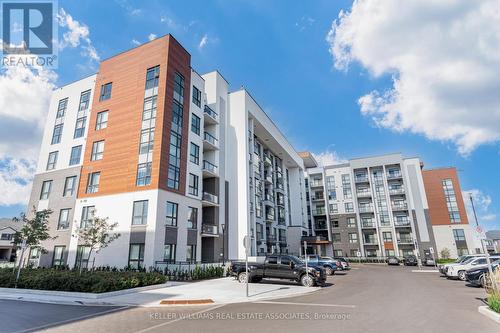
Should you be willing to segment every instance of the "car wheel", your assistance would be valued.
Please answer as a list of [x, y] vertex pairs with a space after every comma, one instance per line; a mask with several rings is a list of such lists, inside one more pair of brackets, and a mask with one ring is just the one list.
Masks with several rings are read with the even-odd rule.
[[311, 276], [307, 274], [304, 274], [301, 278], [301, 282], [302, 286], [307, 287], [312, 287], [314, 284], [314, 282]]
[[461, 270], [463, 271], [459, 271], [458, 274], [458, 278], [463, 281], [467, 280], [466, 279], [465, 271]]
[[327, 275], [333, 275], [333, 271], [334, 272], [332, 268], [327, 266], [324, 267]]
[[479, 281], [479, 285], [484, 288], [485, 284], [485, 276], [484, 274], [480, 276]]
[[241, 283], [245, 283], [247, 280], [247, 274], [246, 272], [242, 272], [238, 274], [238, 282]]

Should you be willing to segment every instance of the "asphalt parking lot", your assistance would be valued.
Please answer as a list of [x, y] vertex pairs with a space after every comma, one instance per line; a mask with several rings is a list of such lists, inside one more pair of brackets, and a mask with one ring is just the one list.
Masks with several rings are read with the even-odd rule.
[[1, 301], [0, 321], [5, 324], [0, 327], [1, 332], [39, 331], [56, 332], [167, 332], [171, 331], [184, 332], [198, 331], [203, 332], [269, 332], [273, 331], [302, 332], [308, 330], [323, 330], [343, 332], [469, 332], [498, 332], [500, 326], [477, 312], [477, 307], [484, 304], [483, 300], [486, 295], [482, 289], [466, 287], [464, 282], [450, 280], [440, 277], [439, 273], [414, 273], [412, 267], [377, 265], [358, 265], [351, 271], [328, 278], [328, 286], [311, 294], [290, 298], [245, 303], [190, 307], [130, 308], [88, 307], [40, 304], [14, 301]]

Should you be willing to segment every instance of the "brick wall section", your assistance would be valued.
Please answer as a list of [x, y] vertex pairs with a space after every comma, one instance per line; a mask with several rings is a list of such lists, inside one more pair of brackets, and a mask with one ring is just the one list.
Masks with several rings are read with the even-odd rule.
[[461, 224], [468, 224], [468, 220], [457, 172], [455, 168], [441, 168], [443, 169], [423, 170], [423, 178], [429, 209], [430, 220], [432, 225], [448, 225], [452, 224], [449, 218], [447, 205], [442, 183], [443, 179], [451, 179], [453, 184], [461, 219]]

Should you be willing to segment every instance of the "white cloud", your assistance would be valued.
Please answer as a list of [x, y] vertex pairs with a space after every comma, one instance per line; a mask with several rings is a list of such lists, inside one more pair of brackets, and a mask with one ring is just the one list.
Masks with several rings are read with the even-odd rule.
[[151, 41], [157, 38], [157, 35], [152, 33], [151, 32], [148, 36], [148, 40]]
[[300, 20], [295, 23], [296, 28], [301, 32], [310, 27], [315, 23], [315, 19], [312, 18], [308, 16], [302, 16]]
[[100, 58], [89, 37], [90, 32], [88, 26], [77, 21], [73, 19], [71, 15], [65, 12], [64, 8], [61, 8], [57, 17], [60, 26], [68, 29], [69, 30], [63, 33], [63, 40], [59, 44], [59, 49], [61, 50], [69, 46], [74, 48], [80, 46], [82, 42], [86, 42], [81, 46], [83, 50], [83, 55], [86, 56], [95, 61], [99, 61]]
[[20, 159], [4, 159], [0, 161], [0, 187], [1, 191], [0, 200], [0, 206], [6, 206], [18, 204], [27, 204], [30, 194], [31, 188], [31, 184], [36, 167], [36, 163], [32, 160]]
[[313, 155], [316, 160], [320, 166], [326, 166], [340, 164], [345, 163], [348, 161], [347, 160], [339, 156], [337, 152], [328, 150], [320, 153], [313, 153]]
[[424, 135], [429, 139], [453, 142], [461, 155], [467, 155], [480, 145], [498, 142], [500, 138], [500, 93], [500, 41], [500, 0], [486, 0], [479, 2], [464, 0], [406, 0], [402, 6], [399, 0], [356, 0], [349, 12], [341, 12], [333, 24], [327, 38], [336, 69], [347, 70], [351, 63], [358, 62], [375, 77], [391, 74], [393, 86], [385, 91], [373, 91], [358, 99], [362, 114], [370, 118], [379, 126], [399, 132], [407, 131]]
[[476, 210], [476, 214], [478, 218], [479, 223], [486, 222], [490, 224], [497, 220], [497, 215], [491, 211], [490, 207], [492, 203], [491, 195], [484, 194], [481, 190], [475, 189], [467, 190], [462, 192], [463, 197], [465, 204], [466, 209], [470, 224], [473, 225], [475, 224], [474, 211], [473, 213], [472, 205], [470, 199], [471, 194], [474, 202], [474, 206]]
[[136, 46], [137, 46], [141, 44], [142, 43], [135, 39], [132, 39], [131, 43]]
[[207, 44], [209, 40], [207, 34], [205, 34], [201, 39], [199, 43], [198, 47], [200, 50], [204, 48]]

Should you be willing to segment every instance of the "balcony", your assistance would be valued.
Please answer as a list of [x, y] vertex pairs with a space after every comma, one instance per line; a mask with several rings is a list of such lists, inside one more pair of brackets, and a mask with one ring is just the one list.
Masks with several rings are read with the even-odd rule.
[[326, 215], [326, 210], [323, 206], [323, 208], [317, 208], [312, 210], [312, 215], [315, 216], [321, 216]]
[[272, 195], [266, 194], [265, 195], [263, 199], [263, 204], [269, 206], [274, 206], [274, 197]]
[[361, 224], [361, 227], [364, 228], [375, 228], [375, 221], [371, 220], [363, 220]]
[[203, 192], [202, 201], [202, 206], [206, 207], [211, 206], [218, 206], [219, 203], [218, 196], [214, 194], [206, 192]]
[[396, 219], [394, 223], [395, 227], [410, 227], [410, 221], [407, 219]]
[[202, 169], [204, 178], [205, 177], [211, 177], [218, 176], [218, 167], [214, 164], [208, 161], [205, 160], [204, 159]]
[[285, 217], [278, 217], [278, 225], [286, 226], [286, 221]]
[[270, 223], [275, 221], [275, 217], [274, 213], [266, 213], [265, 218], [267, 222], [271, 222]]
[[393, 172], [389, 173], [388, 172], [386, 176], [388, 180], [400, 179], [402, 178], [402, 174], [399, 170], [398, 172]]
[[218, 114], [211, 108], [207, 105], [205, 105], [204, 112], [204, 123], [207, 124], [211, 125], [218, 124]]
[[273, 180], [271, 175], [267, 174], [265, 174], [264, 179], [264, 180], [267, 184], [271, 184], [271, 185], [273, 184]]
[[325, 199], [326, 198], [322, 195], [318, 195], [320, 196], [313, 196], [311, 197], [311, 201], [324, 201]]
[[202, 224], [201, 232], [201, 236], [216, 237], [218, 237], [219, 236], [218, 231], [218, 227], [217, 225], [207, 224]]
[[323, 222], [319, 223], [315, 223], [314, 226], [315, 230], [328, 230], [327, 224]]
[[367, 175], [363, 176], [355, 176], [355, 183], [368, 183], [369, 181], [369, 179]]
[[404, 188], [400, 187], [402, 188], [395, 188], [389, 189], [389, 194], [392, 195], [398, 195], [403, 194], [405, 193]]
[[267, 235], [266, 239], [267, 243], [276, 243], [276, 236], [274, 235]]
[[364, 245], [378, 245], [378, 240], [375, 238], [370, 238], [366, 239], [365, 237], [364, 241]]
[[321, 180], [319, 181], [311, 181], [309, 185], [312, 188], [318, 187], [322, 187], [324, 186], [322, 181]]
[[277, 179], [275, 186], [277, 190], [285, 191], [284, 190], [284, 185], [282, 180]]
[[286, 244], [287, 242], [286, 237], [284, 236], [279, 236], [279, 242], [282, 244]]
[[369, 191], [360, 191], [356, 192], [357, 197], [360, 198], [364, 198], [371, 197], [371, 192]]
[[397, 240], [397, 243], [403, 245], [413, 245], [413, 239], [410, 237], [403, 237], [405, 238], [401, 238]]
[[373, 213], [374, 209], [373, 211], [373, 206], [369, 205], [360, 205], [359, 208], [359, 213]]
[[204, 132], [204, 137], [203, 144], [204, 150], [218, 150], [218, 141], [216, 137], [211, 134], [207, 132]]
[[268, 155], [264, 155], [264, 164], [268, 166], [272, 166], [272, 161], [270, 157]]
[[408, 208], [408, 206], [406, 202], [401, 202], [403, 203], [392, 203], [392, 210], [397, 211], [407, 210]]

